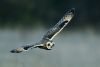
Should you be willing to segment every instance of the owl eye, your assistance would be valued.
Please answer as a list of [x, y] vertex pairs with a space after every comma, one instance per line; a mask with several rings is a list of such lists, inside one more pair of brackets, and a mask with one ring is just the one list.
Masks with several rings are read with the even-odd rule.
[[50, 46], [52, 44], [49, 42], [47, 42], [47, 45]]
[[51, 46], [49, 42], [48, 45], [49, 46]]

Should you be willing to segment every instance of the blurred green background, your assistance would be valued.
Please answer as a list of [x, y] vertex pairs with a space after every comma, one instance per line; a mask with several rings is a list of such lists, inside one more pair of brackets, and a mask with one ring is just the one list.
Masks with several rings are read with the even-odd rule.
[[[98, 0], [0, 0], [0, 67], [100, 67], [100, 30], [99, 32], [100, 26], [100, 1]], [[11, 49], [24, 45], [38, 42], [47, 31], [50, 27], [54, 26], [66, 12], [68, 10], [72, 8], [75, 8], [76, 12], [74, 17], [72, 20], [64, 30], [54, 39], [55, 43], [55, 46], [52, 50], [48, 51], [39, 49], [35, 49], [28, 51], [30, 52], [26, 52], [19, 54], [13, 54], [9, 52]]]

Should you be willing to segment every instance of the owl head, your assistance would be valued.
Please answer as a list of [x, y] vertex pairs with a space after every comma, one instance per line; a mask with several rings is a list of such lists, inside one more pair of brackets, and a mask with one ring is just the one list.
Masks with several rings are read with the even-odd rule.
[[45, 45], [47, 49], [47, 50], [51, 50], [52, 48], [55, 44], [53, 41], [48, 41]]

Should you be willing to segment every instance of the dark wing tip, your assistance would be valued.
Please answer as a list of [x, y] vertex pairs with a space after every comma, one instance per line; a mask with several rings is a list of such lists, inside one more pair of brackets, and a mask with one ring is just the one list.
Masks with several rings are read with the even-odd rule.
[[75, 13], [75, 8], [73, 8], [69, 10], [68, 13], [76, 14]]
[[13, 53], [16, 51], [12, 50], [9, 52]]
[[20, 53], [22, 51], [16, 51], [18, 50], [14, 49], [9, 52], [14, 53]]
[[24, 49], [22, 48], [16, 48], [18, 49], [14, 49], [9, 52], [13, 53], [20, 53], [24, 51]]

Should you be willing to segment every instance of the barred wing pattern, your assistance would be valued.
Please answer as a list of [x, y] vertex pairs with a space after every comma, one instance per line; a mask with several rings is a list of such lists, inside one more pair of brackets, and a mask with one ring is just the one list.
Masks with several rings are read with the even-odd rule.
[[47, 39], [47, 38], [51, 40], [59, 33], [60, 33], [60, 32], [70, 21], [73, 17], [75, 12], [75, 11], [74, 7], [73, 9], [69, 10], [58, 23], [52, 28], [44, 35], [43, 39]]

